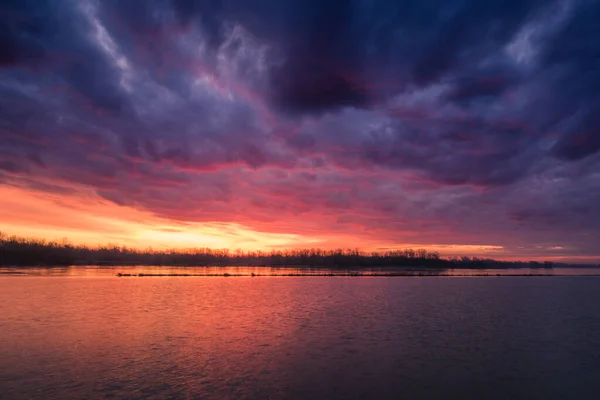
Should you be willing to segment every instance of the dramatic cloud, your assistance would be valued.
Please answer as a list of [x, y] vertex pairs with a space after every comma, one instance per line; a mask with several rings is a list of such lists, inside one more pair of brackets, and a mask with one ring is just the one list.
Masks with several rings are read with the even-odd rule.
[[506, 255], [600, 256], [600, 1], [591, 0], [350, 1], [134, 0], [82, 1], [10, 0], [0, 4], [0, 186], [74, 197], [83, 189], [106, 201], [180, 223], [235, 223], [265, 234], [289, 233], [310, 238], [352, 233], [358, 242], [398, 247], [404, 244], [483, 245], [503, 246]]

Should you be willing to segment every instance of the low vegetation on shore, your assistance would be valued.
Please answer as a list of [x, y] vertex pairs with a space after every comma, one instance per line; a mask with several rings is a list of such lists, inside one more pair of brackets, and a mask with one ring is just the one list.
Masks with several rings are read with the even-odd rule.
[[552, 263], [522, 262], [505, 262], [474, 257], [445, 258], [436, 252], [409, 249], [378, 252], [366, 252], [358, 250], [332, 250], [310, 249], [277, 250], [269, 252], [259, 251], [232, 251], [225, 249], [198, 248], [188, 249], [156, 250], [150, 248], [143, 250], [114, 245], [91, 247], [71, 244], [66, 241], [57, 242], [11, 236], [0, 233], [0, 266], [55, 266], [78, 265], [124, 265], [173, 266], [288, 266], [361, 268], [378, 267], [424, 267], [445, 269], [454, 268], [502, 268], [533, 267], [548, 268], [552, 267]]

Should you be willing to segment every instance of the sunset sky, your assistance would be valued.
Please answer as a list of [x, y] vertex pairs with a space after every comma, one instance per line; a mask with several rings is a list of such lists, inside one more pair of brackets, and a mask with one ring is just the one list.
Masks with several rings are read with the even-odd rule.
[[5, 233], [91, 244], [113, 243], [139, 247], [209, 247], [239, 249], [324, 248], [356, 248], [372, 250], [412, 247], [439, 251], [444, 255], [473, 255], [505, 259], [540, 259], [600, 263], [600, 2], [591, 0], [556, 1], [512, 0], [385, 1], [151, 0], [5, 0], [0, 3], [0, 230]]

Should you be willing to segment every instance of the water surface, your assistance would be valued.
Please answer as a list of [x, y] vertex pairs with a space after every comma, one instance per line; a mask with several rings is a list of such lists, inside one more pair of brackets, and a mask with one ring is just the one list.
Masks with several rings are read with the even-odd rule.
[[289, 277], [249, 278], [195, 277], [118, 278], [108, 275], [0, 276], [0, 398], [13, 399], [127, 398], [238, 399], [450, 399], [600, 399], [600, 277], [421, 277], [399, 278], [377, 277]]
[[213, 276], [227, 274], [233, 276], [256, 276], [325, 275], [338, 275], [342, 276], [350, 274], [364, 276], [378, 275], [435, 276], [503, 276], [526, 275], [575, 276], [600, 276], [600, 268], [595, 267], [543, 268], [536, 268], [466, 269], [446, 269], [427, 267], [346, 268], [306, 267], [229, 266], [198, 267], [141, 266], [95, 266], [42, 267], [0, 267], [0, 275], [39, 276], [75, 276], [98, 277], [114, 276], [118, 274], [137, 275], [170, 275]]

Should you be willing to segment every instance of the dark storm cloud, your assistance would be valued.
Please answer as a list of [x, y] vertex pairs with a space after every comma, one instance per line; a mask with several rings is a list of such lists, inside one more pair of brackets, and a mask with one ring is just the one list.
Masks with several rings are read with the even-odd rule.
[[475, 74], [456, 81], [454, 88], [448, 91], [447, 96], [448, 100], [462, 104], [467, 105], [472, 102], [483, 101], [487, 99], [492, 100], [502, 95], [508, 90], [516, 84], [515, 79], [503, 71], [496, 74], [492, 72], [480, 74]]
[[223, 22], [240, 23], [260, 38], [277, 46], [283, 61], [269, 71], [272, 86], [267, 94], [273, 106], [289, 112], [311, 113], [337, 109], [347, 106], [368, 106], [382, 97], [391, 94], [392, 88], [381, 87], [376, 79], [384, 77], [395, 81], [395, 85], [426, 84], [446, 75], [454, 76], [458, 71], [454, 69], [471, 64], [470, 57], [478, 57], [496, 46], [502, 45], [543, 1], [474, 1], [442, 4], [438, 1], [410, 2], [379, 1], [370, 3], [357, 1], [315, 0], [288, 3], [271, 1], [250, 2], [240, 1], [211, 1], [173, 0], [172, 4], [179, 21], [186, 26], [194, 21], [200, 24], [213, 46], [224, 40]]
[[597, 22], [600, 17], [600, 7], [597, 2], [583, 1], [581, 7], [575, 11], [575, 15], [556, 35], [546, 48], [543, 61], [552, 67], [560, 69], [561, 73], [556, 85], [562, 107], [557, 111], [567, 119], [573, 118], [572, 126], [568, 127], [556, 145], [554, 151], [557, 156], [569, 160], [576, 160], [600, 152], [600, 72], [600, 47], [597, 42], [600, 37], [600, 26]]
[[46, 50], [41, 42], [44, 34], [51, 33], [55, 28], [52, 27], [53, 17], [51, 10], [47, 10], [44, 3], [40, 2], [38, 10], [50, 12], [44, 16], [36, 11], [36, 5], [31, 1], [9, 1], [4, 2], [0, 9], [0, 14], [2, 18], [0, 25], [0, 65], [5, 67], [28, 63], [38, 60], [44, 57]]
[[553, 150], [555, 155], [564, 159], [573, 161], [597, 153], [600, 149], [600, 101], [599, 104], [587, 111], [584, 111], [582, 116], [577, 120], [572, 128], [567, 130], [556, 144]]
[[66, 3], [61, 6], [51, 1], [34, 1], [30, 0], [18, 1], [9, 0], [0, 6], [1, 26], [5, 33], [0, 43], [5, 58], [2, 62], [5, 68], [23, 68], [30, 72], [57, 74], [52, 79], [65, 82], [94, 107], [111, 111], [120, 111], [125, 105], [125, 99], [122, 95], [114, 72], [107, 64], [99, 49], [94, 47], [86, 38], [90, 30], [89, 22], [84, 20]]
[[[409, 238], [409, 227], [432, 241], [433, 232], [458, 229], [471, 240], [481, 235], [514, 245], [507, 235], [518, 227], [523, 233], [517, 240], [533, 240], [543, 229], [548, 241], [561, 239], [559, 230], [550, 235], [552, 224], [572, 233], [579, 223], [589, 238], [597, 231], [597, 176], [600, 165], [600, 5], [598, 1], [480, 0], [452, 1], [373, 1], [165, 0], [57, 1], [11, 0], [0, 4], [0, 169], [3, 177], [33, 189], [51, 191], [63, 181], [89, 186], [103, 198], [118, 204], [137, 206], [177, 219], [240, 219], [252, 226], [274, 221], [273, 211], [300, 224], [302, 214], [316, 219], [343, 209], [345, 215], [323, 220], [332, 231], [346, 222], [372, 230], [383, 229], [389, 237]], [[479, 229], [480, 220], [490, 221], [492, 234]], [[588, 241], [580, 245], [591, 250], [595, 245]], [[439, 233], [438, 240], [453, 240]]]

